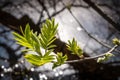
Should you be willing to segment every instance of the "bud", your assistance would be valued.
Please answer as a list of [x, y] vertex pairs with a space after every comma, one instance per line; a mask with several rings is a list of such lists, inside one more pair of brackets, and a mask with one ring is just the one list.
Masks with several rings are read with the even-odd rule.
[[105, 57], [100, 57], [97, 59], [97, 63], [101, 63], [101, 62], [105, 61]]
[[80, 58], [83, 59], [84, 59], [84, 55], [80, 55]]
[[98, 63], [100, 63], [108, 60], [110, 57], [115, 56], [111, 53], [104, 53], [106, 54], [102, 57], [99, 57], [97, 60]]
[[120, 45], [120, 40], [118, 38], [114, 38], [112, 41], [113, 41], [113, 44], [118, 45]]
[[113, 56], [115, 56], [111, 53], [106, 53], [105, 56], [109, 58]]

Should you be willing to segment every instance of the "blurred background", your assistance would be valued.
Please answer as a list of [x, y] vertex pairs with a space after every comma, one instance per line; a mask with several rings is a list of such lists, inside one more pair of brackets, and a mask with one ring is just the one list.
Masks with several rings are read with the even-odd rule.
[[112, 42], [112, 39], [116, 37], [120, 39], [120, 0], [0, 0], [0, 80], [120, 80], [120, 47], [119, 47], [112, 53], [116, 56], [113, 57], [109, 60], [105, 62], [97, 64], [96, 60], [83, 61], [77, 63], [65, 64], [58, 67], [53, 70], [51, 68], [51, 64], [46, 64], [40, 67], [35, 67], [30, 64], [25, 60], [21, 51], [24, 47], [17, 45], [12, 34], [13, 31], [20, 32], [19, 26], [20, 28], [20, 24], [24, 29], [26, 24], [29, 23], [31, 27], [34, 31], [36, 31], [40, 32], [41, 24], [48, 18], [50, 19], [54, 17], [56, 21], [56, 23], [59, 23], [58, 31], [57, 35], [58, 39], [54, 43], [59, 47], [55, 48], [55, 52], [58, 51], [62, 52], [69, 55], [69, 60], [78, 59], [78, 57], [71, 55], [69, 51], [66, 50], [66, 48], [65, 44], [66, 44], [68, 40], [72, 40], [73, 36], [76, 39], [83, 50], [86, 57], [95, 56], [103, 53], [106, 52], [114, 46]]

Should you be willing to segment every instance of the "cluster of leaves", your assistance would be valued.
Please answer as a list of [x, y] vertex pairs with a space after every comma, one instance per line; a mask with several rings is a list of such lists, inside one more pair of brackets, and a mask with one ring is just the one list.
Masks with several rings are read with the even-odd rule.
[[[41, 30], [41, 34], [36, 33], [38, 32], [33, 32], [33, 30], [30, 30], [30, 26], [31, 25], [27, 24], [25, 29], [23, 32], [22, 28], [20, 28], [22, 33], [22, 35], [19, 34], [15, 32], [13, 32], [14, 37], [15, 35], [15, 41], [16, 39], [17, 43], [27, 48], [23, 51], [26, 51], [28, 54], [25, 55], [25, 57], [27, 60], [28, 61], [34, 65], [39, 66], [40, 66], [46, 63], [53, 62], [54, 66], [53, 64], [54, 68], [62, 64], [67, 60], [67, 56], [65, 55], [63, 56], [61, 52], [58, 52], [57, 55], [54, 55], [50, 54], [54, 51], [54, 47], [55, 47], [57, 46], [52, 44], [56, 39], [55, 34], [56, 36], [58, 24], [55, 24], [55, 20], [54, 19], [50, 20], [47, 19], [45, 23], [42, 26]], [[44, 52], [41, 51], [41, 49], [44, 49]], [[31, 53], [33, 52], [37, 53], [35, 54]], [[57, 60], [56, 62], [54, 61]]]
[[57, 57], [57, 62], [54, 63], [53, 68], [54, 68], [63, 64], [64, 64], [64, 63], [67, 59], [67, 55], [62, 56], [64, 55], [60, 52], [59, 53], [58, 51], [57, 55], [56, 59]]
[[83, 55], [83, 52], [79, 45], [78, 46], [76, 39], [75, 41], [74, 37], [72, 41], [68, 40], [68, 45], [67, 43], [68, 51], [69, 49], [72, 53], [73, 54], [79, 56], [79, 57]]

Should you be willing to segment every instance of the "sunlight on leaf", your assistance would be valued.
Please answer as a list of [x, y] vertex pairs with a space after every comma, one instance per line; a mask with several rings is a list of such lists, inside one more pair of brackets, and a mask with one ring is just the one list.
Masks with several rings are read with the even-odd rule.
[[83, 53], [82, 49], [78, 46], [77, 41], [75, 41], [74, 37], [72, 41], [68, 40], [68, 44], [66, 45], [68, 50], [70, 50], [72, 53], [73, 54], [80, 56], [84, 54]]

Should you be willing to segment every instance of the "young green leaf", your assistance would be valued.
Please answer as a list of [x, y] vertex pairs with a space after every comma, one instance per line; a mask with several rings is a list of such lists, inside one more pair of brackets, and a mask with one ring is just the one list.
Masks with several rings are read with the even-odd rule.
[[13, 36], [14, 34], [15, 40], [16, 38], [21, 40], [22, 41], [26, 42], [27, 41], [25, 37], [15, 32], [12, 32]]
[[13, 32], [13, 34], [15, 38], [14, 38], [17, 42], [19, 44], [23, 46], [28, 48], [33, 49], [33, 46], [32, 48], [31, 44], [28, 43], [27, 39], [23, 36], [15, 32]]
[[56, 40], [55, 36], [57, 32], [57, 30], [58, 24], [55, 24], [54, 19], [50, 20], [47, 19], [45, 23], [43, 24], [42, 25], [41, 34], [39, 36], [41, 46], [45, 49], [49, 49], [55, 47], [55, 46], [50, 47], [52, 43]]
[[30, 26], [28, 23], [25, 28], [25, 37], [28, 41], [29, 40], [31, 35]]
[[43, 57], [39, 56], [40, 55], [30, 54], [26, 54], [25, 57], [27, 60], [27, 61], [36, 66], [41, 66], [54, 60], [54, 56], [52, 55], [47, 56]]
[[52, 49], [57, 46], [55, 45], [50, 45], [49, 44], [48, 49]]
[[33, 49], [33, 45], [32, 47], [31, 44], [28, 43], [21, 40], [17, 38], [14, 39], [18, 41], [17, 44], [19, 44], [27, 48], [32, 49]]
[[54, 68], [59, 66], [63, 64], [64, 64], [64, 62], [68, 59], [67, 56], [68, 55], [65, 55], [63, 56], [62, 52], [58, 52], [57, 55], [56, 60], [57, 58], [57, 62], [54, 63], [52, 68], [54, 69]]
[[22, 28], [22, 26], [20, 26], [20, 30], [23, 36], [25, 36], [24, 32]]
[[44, 57], [49, 56], [51, 52], [52, 54], [53, 50], [51, 49], [52, 50], [48, 50], [44, 55]]
[[27, 61], [36, 66], [40, 66], [44, 64], [45, 63], [41, 62], [41, 56], [36, 55], [32, 54], [27, 54], [24, 56], [27, 60]]
[[83, 55], [83, 53], [82, 49], [78, 46], [77, 41], [75, 41], [74, 37], [72, 41], [69, 41], [68, 39], [67, 49], [71, 51], [73, 55], [74, 54], [79, 56]]

